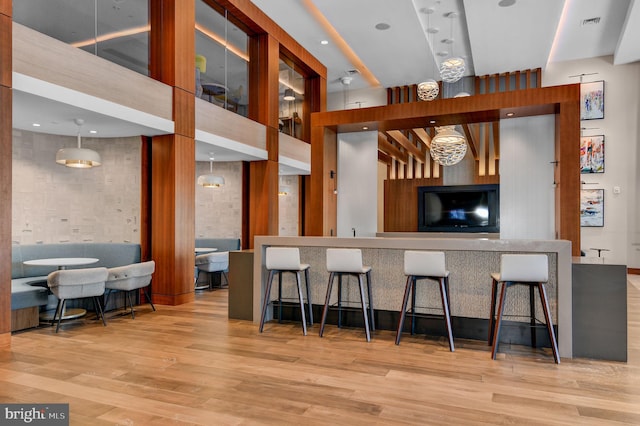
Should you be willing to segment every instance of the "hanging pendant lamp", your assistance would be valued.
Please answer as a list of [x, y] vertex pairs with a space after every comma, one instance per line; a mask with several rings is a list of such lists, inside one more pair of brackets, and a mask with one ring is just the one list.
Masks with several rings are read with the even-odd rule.
[[56, 163], [73, 168], [88, 168], [100, 166], [102, 161], [100, 155], [95, 151], [81, 147], [81, 138], [80, 129], [84, 122], [82, 119], [77, 118], [73, 121], [78, 125], [77, 140], [77, 147], [73, 148], [63, 148], [57, 151], [56, 156]]
[[[418, 84], [417, 91], [417, 95], [420, 100], [425, 101], [431, 101], [437, 98], [439, 91], [439, 84], [433, 79], [428, 79]], [[436, 10], [433, 8], [428, 8], [423, 12], [427, 14], [427, 34], [431, 34], [430, 21], [430, 15]], [[429, 45], [429, 48], [433, 51], [432, 43], [431, 42], [429, 36], [427, 36], [427, 41]]]
[[225, 180], [222, 176], [218, 176], [213, 174], [213, 159], [214, 161], [213, 153], [210, 153], [210, 159], [209, 157], [210, 167], [210, 173], [199, 176], [197, 180], [197, 184], [206, 188], [218, 188], [225, 184]]
[[444, 166], [449, 166], [457, 164], [463, 159], [467, 151], [467, 142], [464, 136], [455, 130], [455, 126], [442, 126], [436, 128], [437, 133], [431, 141], [430, 154], [433, 160]]
[[[450, 83], [454, 83], [458, 81], [463, 77], [466, 67], [464, 58], [452, 56], [441, 63], [440, 68], [440, 75], [443, 81]], [[449, 12], [446, 16], [451, 19], [450, 34], [450, 38], [446, 41], [453, 45], [455, 40], [453, 37], [453, 21], [457, 16], [457, 12]]]

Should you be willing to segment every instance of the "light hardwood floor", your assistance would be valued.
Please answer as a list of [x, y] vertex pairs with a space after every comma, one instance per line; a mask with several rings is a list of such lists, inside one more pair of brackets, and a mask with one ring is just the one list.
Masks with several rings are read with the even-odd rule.
[[483, 342], [456, 340], [456, 352], [450, 353], [445, 339], [404, 336], [400, 346], [395, 345], [392, 331], [376, 331], [371, 342], [366, 344], [362, 330], [327, 326], [324, 338], [319, 338], [317, 323], [304, 338], [299, 324], [267, 324], [262, 335], [253, 323], [227, 320], [227, 290], [199, 293], [196, 302], [175, 307], [161, 306], [153, 313], [148, 305], [138, 307], [135, 321], [128, 316], [110, 317], [106, 328], [92, 317], [65, 325], [57, 335], [48, 327], [13, 335], [11, 347], [0, 351], [0, 401], [7, 403], [70, 403], [71, 424], [172, 425], [192, 424], [213, 425], [237, 424], [352, 425], [403, 424], [440, 425], [506, 424], [513, 425], [569, 425], [640, 424], [640, 276], [629, 277], [629, 362], [623, 363], [564, 359], [556, 366], [550, 352], [521, 347], [504, 348], [495, 362], [490, 359], [490, 348]]

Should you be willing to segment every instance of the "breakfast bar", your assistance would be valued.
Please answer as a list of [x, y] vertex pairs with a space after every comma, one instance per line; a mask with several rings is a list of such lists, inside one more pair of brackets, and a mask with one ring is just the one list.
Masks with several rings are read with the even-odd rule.
[[[454, 336], [468, 338], [484, 338], [488, 326], [491, 292], [491, 273], [500, 271], [500, 255], [505, 254], [547, 254], [549, 261], [549, 278], [547, 289], [551, 311], [558, 338], [560, 356], [569, 358], [573, 356], [572, 327], [572, 271], [571, 242], [562, 240], [509, 240], [474, 238], [385, 238], [379, 237], [359, 238], [258, 236], [255, 239], [253, 280], [253, 322], [258, 323], [267, 274], [264, 262], [265, 248], [272, 246], [298, 247], [300, 251], [300, 262], [310, 264], [311, 297], [314, 306], [322, 304], [325, 298], [328, 278], [325, 261], [327, 248], [361, 248], [363, 256], [363, 263], [372, 267], [372, 293], [375, 310], [380, 317], [395, 315], [400, 311], [406, 277], [403, 268], [403, 255], [405, 250], [427, 250], [444, 251], [446, 260], [446, 266], [450, 273], [450, 296], [451, 314], [454, 319]], [[511, 314], [524, 319], [528, 314], [529, 304], [527, 298], [516, 298], [504, 309]], [[418, 295], [417, 305], [429, 305], [425, 299], [433, 300], [432, 296], [426, 291]], [[350, 289], [355, 294], [357, 282]]]

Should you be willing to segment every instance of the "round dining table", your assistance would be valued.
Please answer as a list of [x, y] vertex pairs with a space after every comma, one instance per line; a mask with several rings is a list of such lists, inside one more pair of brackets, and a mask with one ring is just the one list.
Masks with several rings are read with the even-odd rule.
[[[81, 258], [77, 257], [73, 258], [69, 257], [67, 258], [49, 258], [35, 259], [24, 261], [23, 264], [31, 266], [56, 266], [60, 270], [64, 270], [70, 266], [81, 266], [93, 264], [98, 262], [99, 258]], [[66, 307], [62, 314], [62, 319], [72, 319], [81, 317], [86, 314], [86, 310], [82, 308], [73, 308], [67, 309]], [[40, 313], [40, 320], [52, 322], [55, 314], [55, 309]], [[40, 281], [34, 285], [42, 285]]]

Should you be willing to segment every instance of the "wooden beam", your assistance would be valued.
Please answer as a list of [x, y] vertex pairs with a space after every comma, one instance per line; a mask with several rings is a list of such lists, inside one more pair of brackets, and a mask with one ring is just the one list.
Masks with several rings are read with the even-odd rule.
[[499, 122], [494, 122], [493, 125], [493, 137], [494, 155], [496, 160], [500, 160], [500, 129]]
[[420, 149], [409, 140], [401, 131], [397, 130], [393, 130], [385, 133], [416, 158], [419, 162], [424, 163], [425, 161], [425, 152]]
[[389, 142], [386, 135], [380, 132], [378, 134], [378, 149], [383, 152], [389, 155], [398, 161], [404, 164], [408, 163], [408, 157], [407, 153], [401, 151], [396, 147]]
[[378, 161], [381, 162], [382, 162], [388, 165], [391, 165], [392, 161], [392, 157], [385, 153], [379, 150], [378, 151]]
[[[464, 123], [462, 127], [470, 149], [475, 160], [479, 160], [478, 153], [479, 148], [478, 146], [478, 142], [474, 136], [470, 129], [470, 124]], [[479, 124], [474, 124], [477, 126]]]
[[0, 180], [1, 184], [0, 191], [0, 304], [0, 347], [11, 345], [11, 265], [12, 185], [12, 22], [11, 11], [12, 1], [2, 0], [0, 4]]
[[431, 142], [432, 138], [424, 128], [413, 128], [415, 129], [411, 129], [411, 133], [419, 140], [424, 144], [426, 148], [430, 150]]

